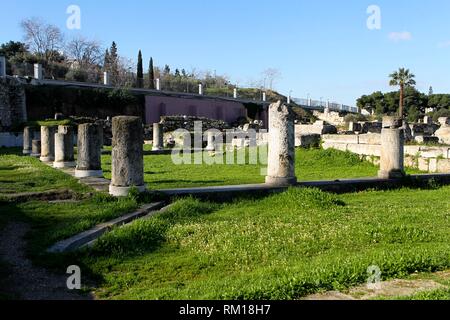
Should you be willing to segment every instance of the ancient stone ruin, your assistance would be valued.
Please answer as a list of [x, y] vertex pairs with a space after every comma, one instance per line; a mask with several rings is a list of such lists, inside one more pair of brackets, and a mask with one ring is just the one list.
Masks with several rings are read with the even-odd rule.
[[144, 183], [143, 145], [143, 139], [142, 120], [138, 117], [119, 116], [113, 118], [112, 123], [113, 136], [112, 151], [112, 179], [109, 189], [109, 193], [114, 196], [127, 196], [133, 187], [142, 192], [146, 190]]
[[75, 176], [79, 178], [92, 177], [102, 177], [103, 175], [101, 164], [101, 151], [103, 147], [103, 128], [98, 124], [87, 123], [79, 125], [78, 130], [78, 149], [77, 166], [75, 172]]
[[297, 181], [295, 174], [295, 140], [294, 115], [291, 108], [279, 101], [279, 102], [271, 104], [269, 108], [269, 134], [268, 167], [266, 179], [266, 184], [279, 185], [294, 185]]

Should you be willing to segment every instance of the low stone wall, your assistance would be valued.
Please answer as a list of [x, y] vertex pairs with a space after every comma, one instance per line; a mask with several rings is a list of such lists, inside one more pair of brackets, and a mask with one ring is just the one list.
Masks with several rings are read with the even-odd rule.
[[301, 135], [318, 134], [322, 135], [323, 134], [333, 134], [337, 133], [337, 130], [335, 126], [327, 124], [326, 122], [322, 121], [316, 121], [315, 123], [311, 125], [305, 124], [299, 124], [295, 125], [295, 134], [296, 136]]
[[[372, 162], [377, 165], [379, 164], [379, 158], [381, 155], [381, 134], [365, 134], [361, 135], [322, 135], [323, 144], [322, 145], [325, 150], [331, 148], [343, 151], [348, 151], [359, 155]], [[404, 149], [405, 161], [405, 166], [433, 173], [450, 173], [450, 146], [434, 147], [429, 146], [405, 145]]]
[[340, 126], [345, 124], [345, 118], [338, 113], [340, 112], [325, 110], [325, 112], [314, 111], [313, 114], [314, 116], [323, 121], [325, 121], [336, 126]]

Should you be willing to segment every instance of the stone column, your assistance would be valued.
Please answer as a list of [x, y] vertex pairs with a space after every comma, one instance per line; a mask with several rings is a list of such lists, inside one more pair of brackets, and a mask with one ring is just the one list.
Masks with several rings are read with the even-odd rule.
[[58, 127], [41, 126], [41, 155], [40, 160], [44, 162], [53, 162], [55, 157], [54, 158], [55, 142], [54, 137]]
[[94, 177], [102, 177], [103, 175], [101, 164], [101, 152], [103, 145], [103, 129], [100, 125], [88, 123], [89, 124], [82, 124], [78, 126], [78, 149], [77, 166], [75, 172], [75, 177], [79, 178]]
[[295, 142], [294, 115], [292, 109], [279, 101], [270, 105], [269, 110], [269, 131], [268, 135], [269, 139], [268, 154], [268, 171], [266, 179], [266, 183], [276, 185], [295, 185], [297, 181], [295, 174]]
[[32, 141], [34, 138], [34, 128], [32, 127], [26, 127], [24, 128], [23, 139], [23, 154], [26, 155], [30, 155], [32, 150]]
[[395, 179], [405, 176], [404, 167], [404, 133], [401, 128], [402, 124], [402, 120], [395, 117], [389, 117], [383, 117], [383, 126], [381, 134], [381, 149], [380, 170], [378, 174], [379, 178], [388, 179]]
[[159, 151], [164, 149], [163, 143], [164, 145], [163, 136], [163, 128], [162, 124], [158, 123], [154, 123], [153, 126], [153, 144], [152, 151]]
[[39, 158], [41, 155], [41, 140], [32, 140], [32, 149], [31, 156], [34, 157]]
[[131, 188], [136, 187], [141, 193], [146, 190], [144, 183], [143, 146], [143, 135], [142, 120], [138, 117], [119, 116], [112, 119], [112, 129], [113, 135], [112, 148], [112, 180], [109, 189], [109, 193], [114, 196], [127, 196]]
[[74, 139], [73, 128], [69, 126], [58, 126], [58, 133], [55, 134], [55, 160], [53, 166], [56, 168], [71, 168], [76, 166], [74, 159], [74, 149], [73, 151]]
[[207, 131], [207, 146], [205, 150], [208, 151], [215, 151], [215, 139], [216, 135], [215, 132], [211, 131]]

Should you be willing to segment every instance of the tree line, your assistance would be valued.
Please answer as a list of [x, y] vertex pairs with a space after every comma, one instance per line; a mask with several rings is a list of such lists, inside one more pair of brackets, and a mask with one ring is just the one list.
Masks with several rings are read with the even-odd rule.
[[415, 87], [415, 76], [407, 69], [401, 68], [389, 76], [389, 85], [399, 87], [399, 91], [396, 91], [384, 93], [379, 90], [369, 95], [364, 95], [357, 99], [357, 105], [360, 109], [364, 109], [379, 116], [386, 114], [397, 114], [401, 117], [405, 117], [410, 122], [416, 122], [425, 115], [432, 116], [435, 121], [440, 117], [450, 117], [450, 94], [434, 94], [431, 86], [428, 95], [418, 91]]

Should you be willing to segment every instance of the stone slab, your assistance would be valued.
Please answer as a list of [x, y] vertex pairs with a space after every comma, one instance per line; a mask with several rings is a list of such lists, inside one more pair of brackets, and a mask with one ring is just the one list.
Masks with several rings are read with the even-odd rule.
[[[450, 174], [425, 174], [421, 175], [412, 175], [407, 179], [392, 179], [368, 178], [354, 179], [334, 180], [299, 182], [295, 185], [298, 187], [308, 187], [317, 188], [327, 192], [342, 193], [361, 191], [374, 188], [376, 189], [395, 188], [401, 187], [407, 185], [411, 181], [415, 181], [419, 183], [426, 182], [432, 180], [442, 184], [450, 184]], [[201, 198], [223, 200], [232, 199], [237, 196], [245, 196], [249, 194], [253, 196], [258, 195], [264, 195], [286, 191], [289, 187], [276, 187], [265, 184], [252, 184], [250, 185], [224, 186], [177, 189], [169, 189], [157, 190], [161, 194], [169, 197], [190, 196]]]
[[78, 249], [92, 241], [99, 238], [100, 236], [109, 231], [114, 227], [120, 226], [131, 222], [137, 219], [145, 216], [152, 212], [160, 209], [164, 206], [165, 202], [159, 202], [145, 205], [135, 212], [125, 215], [105, 223], [100, 224], [96, 226], [91, 229], [81, 233], [75, 236], [57, 243], [48, 249], [47, 252], [52, 253], [60, 253], [73, 251]]

